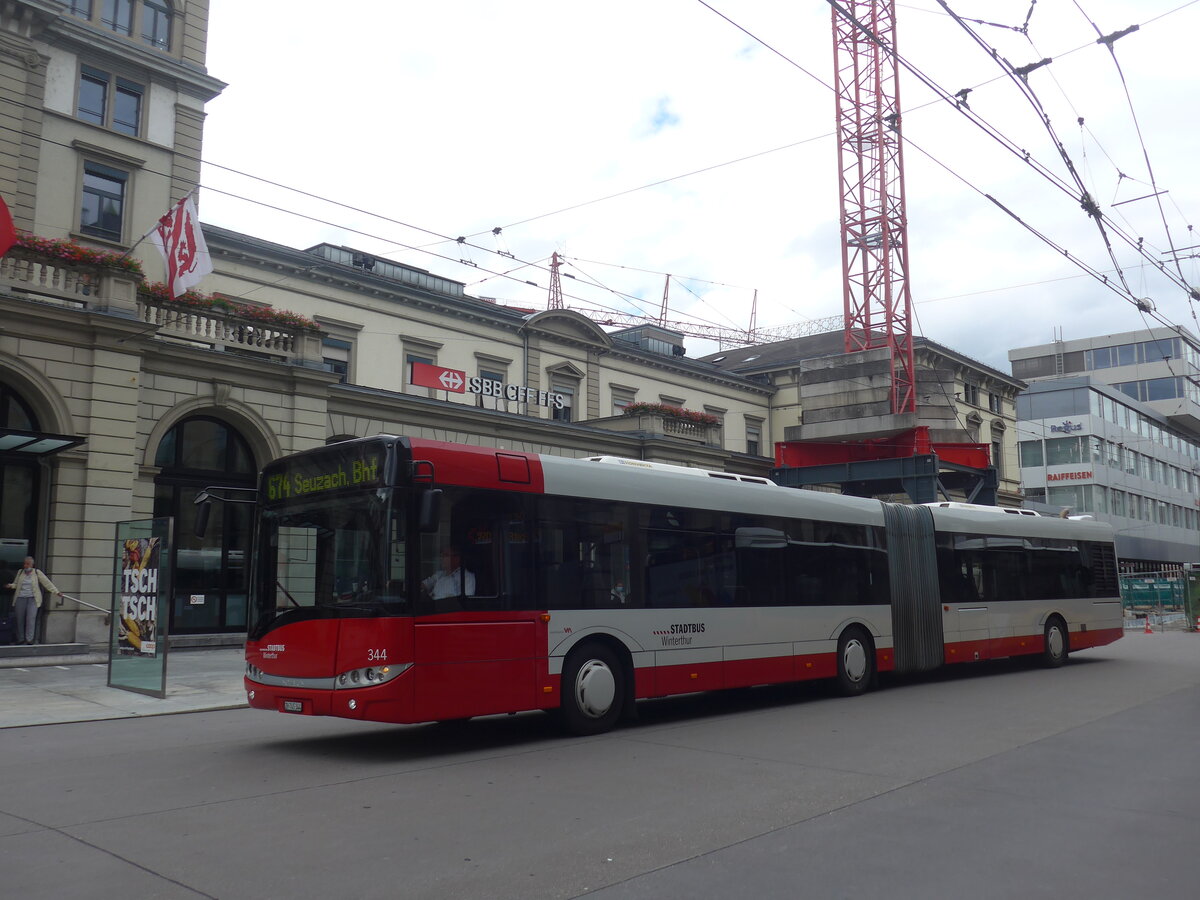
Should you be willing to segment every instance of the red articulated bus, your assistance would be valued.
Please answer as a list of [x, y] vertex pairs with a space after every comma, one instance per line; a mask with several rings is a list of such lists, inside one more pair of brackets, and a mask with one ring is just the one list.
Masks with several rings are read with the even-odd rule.
[[912, 506], [776, 486], [767, 479], [607, 457], [577, 459], [382, 435], [335, 444], [282, 458], [265, 467], [259, 489], [245, 686], [251, 707], [404, 724], [532, 710], [558, 710], [569, 731], [586, 734], [609, 729], [642, 698], [828, 677], [849, 695], [868, 690], [878, 672], [927, 670], [950, 663], [1039, 653], [1050, 667], [1063, 664], [1069, 652], [1110, 643], [1123, 634], [1112, 531], [1104, 524], [951, 504]]

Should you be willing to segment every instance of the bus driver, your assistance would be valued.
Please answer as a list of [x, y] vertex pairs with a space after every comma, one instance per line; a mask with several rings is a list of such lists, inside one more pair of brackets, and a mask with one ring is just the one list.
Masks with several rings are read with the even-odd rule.
[[472, 572], [461, 568], [460, 554], [457, 548], [451, 545], [446, 545], [441, 549], [439, 570], [422, 581], [422, 587], [433, 600], [462, 596], [473, 596], [475, 592], [475, 577]]

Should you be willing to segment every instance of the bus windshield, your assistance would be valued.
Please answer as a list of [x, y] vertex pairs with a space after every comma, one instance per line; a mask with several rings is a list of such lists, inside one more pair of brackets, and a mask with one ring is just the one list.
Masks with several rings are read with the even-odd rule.
[[251, 634], [261, 634], [287, 620], [402, 613], [407, 599], [404, 585], [405, 553], [403, 515], [377, 492], [362, 492], [339, 498], [337, 503], [321, 502], [263, 510], [259, 530], [258, 567]]

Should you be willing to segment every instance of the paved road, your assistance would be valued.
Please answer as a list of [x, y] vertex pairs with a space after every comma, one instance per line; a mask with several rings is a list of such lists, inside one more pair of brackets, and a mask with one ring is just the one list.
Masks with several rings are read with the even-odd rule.
[[546, 715], [499, 717], [456, 726], [394, 727], [278, 715], [243, 709], [4, 730], [0, 768], [0, 853], [4, 896], [31, 898], [316, 898], [604, 898], [987, 897], [1192, 898], [1196, 891], [1195, 838], [1200, 819], [1196, 750], [1200, 736], [1200, 635], [1131, 635], [1112, 647], [1080, 653], [1061, 671], [994, 663], [901, 682], [861, 698], [844, 701], [812, 686], [644, 703], [640, 722], [596, 738], [563, 739]]

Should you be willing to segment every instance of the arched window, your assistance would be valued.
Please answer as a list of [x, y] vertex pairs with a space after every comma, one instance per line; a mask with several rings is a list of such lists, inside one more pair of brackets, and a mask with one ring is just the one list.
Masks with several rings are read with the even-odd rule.
[[[175, 572], [169, 632], [173, 634], [235, 632], [246, 629], [246, 604], [252, 504], [215, 501], [204, 537], [195, 536], [197, 493], [208, 487], [254, 488], [257, 469], [253, 455], [243, 436], [226, 423], [212, 417], [200, 416], [182, 420], [165, 435], [156, 451], [155, 464], [162, 470], [156, 479], [154, 516], [173, 516], [175, 524], [172, 552]], [[249, 493], [231, 491], [222, 493], [234, 500], [251, 497]]]
[[969, 441], [976, 443], [980, 442], [980, 437], [982, 421], [982, 417], [977, 412], [973, 411], [967, 415], [965, 422], [965, 429], [967, 432]]

